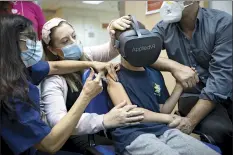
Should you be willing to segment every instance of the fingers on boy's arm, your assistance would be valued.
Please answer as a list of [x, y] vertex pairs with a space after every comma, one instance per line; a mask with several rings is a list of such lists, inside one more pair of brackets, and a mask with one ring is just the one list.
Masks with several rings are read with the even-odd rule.
[[112, 84], [117, 83], [108, 73], [106, 76], [108, 83], [108, 84]]

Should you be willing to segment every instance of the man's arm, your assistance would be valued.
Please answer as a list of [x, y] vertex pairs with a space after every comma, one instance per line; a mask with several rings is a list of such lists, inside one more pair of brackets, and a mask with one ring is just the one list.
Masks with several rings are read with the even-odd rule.
[[[108, 80], [108, 85], [107, 90], [110, 97], [114, 106], [118, 105], [119, 104], [123, 101], [126, 101], [128, 105], [129, 104], [132, 104], [124, 88], [121, 83], [117, 82], [116, 82], [113, 80], [108, 76], [107, 78]], [[144, 112], [144, 118], [142, 122], [149, 122], [164, 123], [168, 123], [172, 122], [173, 119], [171, 115], [158, 113], [150, 111], [146, 109], [142, 108], [135, 108], [141, 110]]]
[[192, 125], [195, 126], [204, 118], [215, 108], [215, 104], [212, 102], [208, 100], [199, 99], [196, 105], [195, 105], [187, 116], [187, 117], [191, 119], [190, 120]]
[[[179, 126], [175, 125], [174, 126], [177, 126], [176, 128], [187, 134], [191, 134], [193, 130], [200, 121], [208, 115], [208, 113], [212, 111], [215, 107], [215, 103], [212, 102], [207, 100], [199, 99], [195, 106], [192, 109], [189, 114], [185, 117], [181, 117], [181, 121], [180, 119], [178, 125]], [[172, 123], [168, 125], [173, 127]]]
[[157, 59], [155, 63], [150, 66], [160, 71], [166, 71], [171, 72], [171, 73], [177, 81], [181, 83], [184, 88], [192, 87], [196, 85], [199, 81], [199, 79], [196, 72], [191, 68], [187, 66], [181, 64], [177, 62], [167, 58], [163, 58], [161, 57]]
[[[232, 21], [230, 16], [228, 21], [227, 19], [225, 23], [219, 25], [216, 32], [215, 46], [213, 50], [212, 57], [209, 64], [209, 72], [210, 76], [207, 80], [206, 87], [202, 90], [201, 94], [197, 103], [192, 109], [185, 119], [185, 120], [189, 120], [181, 123], [178, 128], [182, 130], [186, 128], [188, 133], [204, 118], [215, 108], [216, 104], [219, 104], [225, 101], [231, 95], [232, 91]], [[188, 123], [190, 126], [184, 125]]]
[[192, 122], [196, 124], [200, 122], [208, 113], [212, 111], [216, 104], [223, 102], [229, 97], [232, 90], [232, 22], [229, 20], [227, 24], [225, 23], [219, 26], [219, 27], [216, 33], [216, 37], [215, 46], [213, 50], [212, 57], [209, 64], [209, 71], [210, 75], [208, 79], [207, 80], [206, 86], [202, 91], [199, 100], [195, 106], [188, 115]]
[[[199, 81], [197, 74], [195, 74], [195, 70], [194, 72], [190, 67], [186, 66], [183, 65], [177, 62], [166, 58], [160, 58], [162, 57], [158, 58], [156, 62], [150, 66], [158, 70], [162, 71], [166, 71], [171, 72], [174, 77], [177, 81], [181, 83], [184, 88], [190, 88], [196, 85]], [[153, 29], [152, 30], [153, 33], [161, 39], [164, 44], [165, 29], [166, 25], [162, 20], [161, 22], [157, 23]], [[163, 43], [163, 45], [162, 44], [164, 50], [165, 48]]]

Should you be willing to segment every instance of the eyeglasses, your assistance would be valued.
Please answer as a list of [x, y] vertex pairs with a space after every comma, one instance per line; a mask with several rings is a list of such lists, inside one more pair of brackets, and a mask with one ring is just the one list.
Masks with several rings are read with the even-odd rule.
[[[27, 39], [20, 38], [19, 40], [25, 42], [26, 42], [26, 44], [28, 44], [30, 46], [35, 47], [36, 45], [36, 41], [34, 40], [35, 41], [31, 41], [27, 43], [27, 40]], [[30, 39], [29, 38], [29, 40], [30, 40]]]
[[[31, 40], [36, 40], [36, 36], [37, 37], [35, 32], [20, 32], [20, 33], [23, 38], [27, 38]], [[27, 39], [20, 39], [21, 41], [25, 41]]]

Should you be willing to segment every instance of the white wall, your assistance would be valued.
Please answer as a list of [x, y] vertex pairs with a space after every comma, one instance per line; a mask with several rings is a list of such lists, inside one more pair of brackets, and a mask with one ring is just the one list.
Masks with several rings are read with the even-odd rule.
[[232, 1], [209, 1], [209, 7], [215, 9], [221, 10], [226, 12], [232, 15]]
[[[59, 12], [58, 16], [65, 19], [71, 23], [74, 27], [76, 31], [77, 35], [77, 36], [82, 42], [84, 46], [92, 46], [102, 44], [110, 40], [107, 30], [102, 28], [102, 23], [108, 23], [113, 19], [119, 18], [119, 12], [109, 12], [96, 10], [84, 9], [66, 8], [62, 8], [60, 9], [59, 10], [60, 14]], [[94, 34], [93, 37], [88, 36], [90, 33]]]

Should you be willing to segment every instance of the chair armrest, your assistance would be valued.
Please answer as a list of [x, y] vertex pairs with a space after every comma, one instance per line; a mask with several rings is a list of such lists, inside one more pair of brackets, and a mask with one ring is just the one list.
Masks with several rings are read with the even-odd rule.
[[200, 135], [201, 141], [207, 142], [211, 144], [216, 145], [216, 143], [212, 137], [201, 132], [196, 130], [194, 130], [193, 133]]
[[88, 137], [89, 146], [92, 147], [96, 146], [94, 134], [89, 134]]

